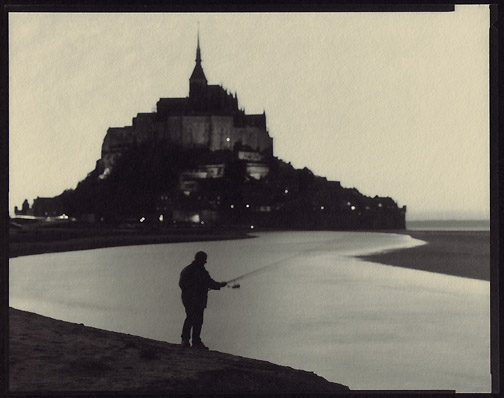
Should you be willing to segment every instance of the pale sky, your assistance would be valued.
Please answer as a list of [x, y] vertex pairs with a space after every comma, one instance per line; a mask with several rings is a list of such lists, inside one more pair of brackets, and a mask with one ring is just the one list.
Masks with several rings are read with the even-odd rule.
[[198, 20], [203, 67], [209, 84], [221, 84], [231, 92], [237, 92], [240, 106], [249, 114], [266, 112], [268, 129], [274, 140], [274, 154], [297, 168], [309, 167], [315, 174], [339, 181], [345, 187], [354, 187], [367, 196], [388, 196], [408, 207], [407, 220], [489, 218], [489, 5], [456, 6], [456, 12], [436, 13], [179, 13], [94, 13], [9, 13], [10, 133], [9, 137], [10, 213], [27, 198], [32, 205], [33, 198], [54, 196], [77, 185], [95, 166], [108, 127], [129, 125], [138, 112], [153, 112], [160, 97], [187, 97], [189, 88], [188, 80], [194, 66]]

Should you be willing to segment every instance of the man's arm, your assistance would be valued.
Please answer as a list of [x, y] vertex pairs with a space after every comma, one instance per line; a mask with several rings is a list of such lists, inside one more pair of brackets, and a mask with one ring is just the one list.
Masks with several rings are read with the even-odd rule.
[[216, 290], [221, 290], [219, 289], [227, 285], [227, 282], [218, 282], [212, 279], [208, 273], [207, 271], [207, 286], [209, 289]]

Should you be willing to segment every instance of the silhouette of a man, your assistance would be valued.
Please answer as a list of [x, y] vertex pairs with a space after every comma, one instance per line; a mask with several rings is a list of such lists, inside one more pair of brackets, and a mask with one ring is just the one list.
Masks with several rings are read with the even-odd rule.
[[226, 286], [227, 282], [217, 282], [212, 279], [205, 267], [207, 256], [206, 252], [200, 251], [196, 253], [195, 258], [192, 263], [184, 268], [180, 275], [179, 285], [182, 291], [182, 302], [185, 308], [186, 315], [181, 336], [182, 340], [181, 345], [185, 347], [190, 347], [190, 334], [192, 328], [192, 348], [201, 349], [208, 349], [201, 340], [200, 335], [202, 327], [204, 310], [207, 306], [208, 290], [220, 290], [220, 288]]

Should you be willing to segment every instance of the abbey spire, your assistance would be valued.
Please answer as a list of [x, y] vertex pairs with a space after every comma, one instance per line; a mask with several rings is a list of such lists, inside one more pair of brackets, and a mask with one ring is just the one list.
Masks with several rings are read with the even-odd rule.
[[203, 71], [201, 64], [201, 54], [200, 45], [199, 30], [198, 28], [197, 41], [196, 58], [195, 60], [196, 64], [190, 78], [190, 90], [191, 92], [194, 86], [207, 86], [207, 80]]
[[196, 57], [195, 61], [197, 64], [201, 64], [201, 54], [200, 47], [199, 32], [199, 28], [198, 26], [197, 39], [197, 44]]

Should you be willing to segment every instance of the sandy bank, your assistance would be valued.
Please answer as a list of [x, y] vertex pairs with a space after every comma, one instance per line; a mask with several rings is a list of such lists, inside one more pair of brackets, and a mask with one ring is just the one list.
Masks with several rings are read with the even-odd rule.
[[9, 230], [9, 258], [30, 255], [57, 252], [61, 252], [123, 246], [168, 243], [227, 240], [251, 238], [247, 233], [240, 231], [183, 230], [177, 231], [142, 231], [98, 228], [26, 228], [22, 230]]
[[178, 345], [94, 328], [53, 319], [11, 308], [9, 312], [10, 332], [9, 380], [11, 392], [108, 391], [190, 393], [320, 393], [348, 391], [348, 387], [327, 381], [313, 373], [276, 365], [265, 361], [255, 360], [213, 351], [197, 351], [182, 348]]
[[396, 250], [377, 254], [359, 257], [368, 261], [420, 270], [489, 281], [490, 277], [490, 231], [400, 231], [416, 239], [427, 241], [426, 245], [405, 249]]

